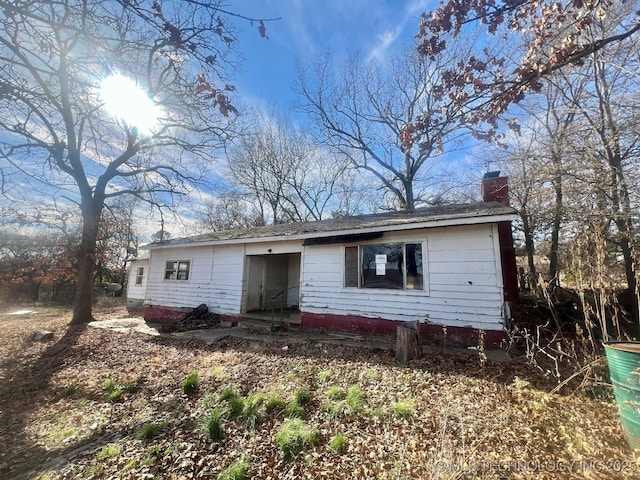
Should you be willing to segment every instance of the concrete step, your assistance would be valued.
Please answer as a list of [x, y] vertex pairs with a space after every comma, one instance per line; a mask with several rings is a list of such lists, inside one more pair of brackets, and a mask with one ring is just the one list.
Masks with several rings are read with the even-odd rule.
[[249, 319], [238, 322], [238, 328], [240, 328], [256, 332], [267, 333], [281, 331], [298, 331], [298, 325], [285, 322], [280, 323], [279, 321], [272, 322], [268, 320], [252, 319]]

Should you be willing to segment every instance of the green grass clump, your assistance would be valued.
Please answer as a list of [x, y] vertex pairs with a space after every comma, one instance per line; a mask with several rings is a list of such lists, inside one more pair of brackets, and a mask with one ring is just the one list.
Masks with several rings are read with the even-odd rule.
[[329, 448], [334, 452], [338, 454], [343, 454], [346, 448], [347, 438], [343, 433], [338, 433], [330, 440], [329, 444]]
[[293, 418], [301, 419], [306, 419], [306, 414], [303, 408], [297, 401], [293, 400], [285, 407], [284, 414], [286, 418], [295, 419]]
[[182, 389], [185, 394], [189, 395], [193, 394], [198, 391], [199, 387], [199, 373], [196, 371], [191, 371], [186, 377], [182, 384]]
[[228, 386], [229, 387], [226, 387], [219, 393], [217, 401], [220, 402], [227, 401], [237, 397], [237, 396], [232, 387]]
[[311, 394], [309, 389], [307, 388], [301, 388], [295, 392], [293, 399], [293, 401], [299, 404], [299, 405], [303, 405], [309, 402], [311, 398]]
[[265, 400], [265, 396], [262, 394], [253, 394], [248, 397], [244, 403], [244, 409], [241, 415], [244, 425], [248, 428], [253, 429], [261, 421], [263, 407]]
[[364, 404], [366, 396], [362, 391], [359, 386], [355, 385], [350, 387], [347, 393], [346, 401], [352, 413], [360, 413], [364, 408]]
[[238, 417], [242, 415], [245, 408], [245, 400], [241, 397], [236, 394], [232, 387], [225, 387], [220, 393], [216, 402], [219, 406], [226, 403], [226, 416], [230, 418], [234, 418]]
[[303, 388], [297, 391], [296, 391], [291, 401], [287, 405], [284, 412], [286, 418], [294, 419], [292, 418], [302, 419], [306, 418], [306, 414], [304, 410], [303, 405], [309, 402], [311, 398], [310, 390], [306, 388]]
[[96, 458], [100, 461], [116, 457], [120, 452], [120, 446], [117, 444], [110, 444], [103, 447], [98, 453]]
[[394, 402], [391, 406], [392, 409], [397, 416], [401, 418], [406, 418], [412, 416], [414, 412], [414, 402], [411, 400], [407, 401]]
[[101, 385], [106, 394], [108, 399], [112, 402], [116, 402], [122, 399], [123, 393], [134, 393], [137, 388], [137, 382], [135, 381], [128, 382], [125, 384], [116, 383], [113, 379], [108, 379]]
[[234, 418], [238, 417], [242, 415], [245, 409], [245, 401], [241, 396], [236, 396], [228, 400], [229, 414], [230, 418]]
[[330, 370], [322, 370], [324, 371], [320, 371], [317, 375], [317, 379], [322, 382], [328, 380], [332, 375], [332, 371]]
[[347, 393], [343, 388], [336, 386], [332, 386], [325, 392], [325, 396], [330, 400], [342, 400], [346, 399], [347, 395]]
[[283, 398], [276, 394], [269, 397], [266, 401], [265, 405], [265, 409], [266, 413], [271, 414], [271, 413], [283, 411], [286, 407], [286, 402]]
[[102, 387], [106, 394], [109, 401], [114, 402], [118, 401], [121, 397], [123, 392], [121, 386], [111, 379], [108, 379], [103, 383]]
[[64, 388], [61, 392], [61, 396], [64, 398], [68, 398], [74, 395], [80, 390], [78, 386], [76, 385], [71, 385], [69, 386]]
[[156, 423], [147, 423], [135, 431], [134, 437], [139, 440], [149, 440], [154, 437], [158, 435], [163, 429], [165, 425]]
[[288, 459], [294, 457], [304, 450], [319, 444], [320, 437], [319, 430], [309, 425], [303, 420], [298, 418], [286, 420], [275, 435], [275, 441], [280, 449]]
[[231, 464], [223, 471], [220, 474], [217, 478], [220, 480], [249, 480], [251, 467], [249, 461], [245, 458], [237, 460]]
[[220, 406], [215, 407], [205, 419], [204, 422], [204, 430], [211, 440], [215, 441], [219, 441], [225, 438], [225, 431], [224, 424], [225, 420], [224, 409]]

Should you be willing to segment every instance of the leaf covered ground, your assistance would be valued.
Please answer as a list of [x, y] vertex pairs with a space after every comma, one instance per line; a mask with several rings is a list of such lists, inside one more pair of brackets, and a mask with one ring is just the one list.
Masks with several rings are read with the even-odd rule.
[[[0, 478], [82, 479], [201, 478], [308, 479], [506, 478], [640, 478], [637, 465], [624, 437], [609, 387], [570, 394], [547, 394], [556, 386], [521, 358], [498, 364], [483, 364], [477, 355], [459, 355], [437, 352], [404, 366], [395, 361], [391, 352], [335, 345], [270, 343], [224, 338], [209, 346], [199, 342], [121, 333], [93, 328], [75, 329], [68, 326], [70, 311], [40, 309], [32, 314], [0, 316]], [[54, 339], [46, 344], [30, 340], [31, 332], [37, 328], [54, 331]], [[95, 312], [99, 319], [128, 316], [122, 307]]]

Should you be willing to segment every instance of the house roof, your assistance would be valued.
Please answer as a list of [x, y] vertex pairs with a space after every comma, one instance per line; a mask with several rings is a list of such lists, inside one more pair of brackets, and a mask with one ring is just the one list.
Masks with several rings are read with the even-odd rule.
[[150, 243], [148, 247], [153, 249], [183, 245], [206, 244], [253, 243], [280, 240], [304, 240], [382, 232], [447, 226], [502, 222], [516, 219], [516, 212], [513, 208], [497, 202], [479, 202], [477, 203], [456, 204], [417, 209], [411, 212], [405, 211], [390, 212], [335, 218], [320, 221], [273, 225], [213, 232], [205, 234]]

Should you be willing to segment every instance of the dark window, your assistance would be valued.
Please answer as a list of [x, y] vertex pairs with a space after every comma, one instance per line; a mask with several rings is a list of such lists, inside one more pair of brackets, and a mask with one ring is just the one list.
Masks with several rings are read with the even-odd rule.
[[423, 255], [421, 243], [388, 243], [345, 247], [345, 270], [344, 283], [345, 287], [420, 290], [424, 289]]
[[165, 279], [170, 280], [189, 280], [190, 261], [166, 261]]
[[415, 244], [405, 244], [406, 256], [406, 289], [422, 290], [424, 288], [423, 273], [423, 267], [422, 244], [419, 243]]
[[345, 248], [345, 287], [358, 287], [358, 276], [359, 272], [358, 265], [358, 246], [349, 246]]
[[362, 258], [362, 275], [361, 288], [403, 289], [404, 284], [403, 275], [403, 244], [378, 244], [360, 246]]
[[143, 280], [144, 272], [144, 267], [138, 267], [136, 275], [135, 285], [141, 285]]

